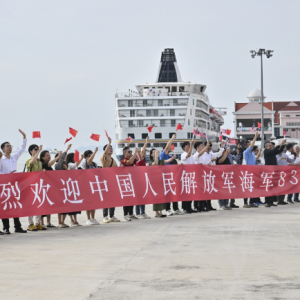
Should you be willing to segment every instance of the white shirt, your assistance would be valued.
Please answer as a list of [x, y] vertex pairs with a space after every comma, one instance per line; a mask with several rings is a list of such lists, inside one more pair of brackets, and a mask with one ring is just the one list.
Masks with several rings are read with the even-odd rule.
[[[300, 156], [296, 157], [295, 156], [295, 160], [292, 164], [292, 165], [296, 165], [296, 164], [300, 163]], [[293, 154], [292, 156], [294, 156]]]
[[10, 156], [10, 158], [5, 157], [5, 155], [4, 154], [0, 160], [0, 174], [8, 174], [12, 172], [13, 171], [17, 171], [17, 162], [19, 158], [24, 151], [28, 140], [24, 139], [21, 147], [17, 152]]
[[209, 165], [215, 165], [216, 163], [211, 161], [211, 160], [219, 157], [222, 156], [223, 153], [225, 149], [223, 148], [222, 148], [219, 150], [220, 151], [215, 153], [211, 151], [209, 153], [205, 152], [201, 157], [200, 155], [199, 162], [200, 164]]
[[290, 151], [286, 151], [286, 155], [291, 159], [294, 159], [294, 156]]
[[199, 158], [199, 153], [197, 152], [193, 155], [194, 157], [195, 164], [202, 164], [201, 159], [201, 155]]
[[192, 154], [190, 157], [186, 158], [186, 157], [188, 154], [189, 153], [185, 152], [181, 154], [181, 160], [182, 164], [195, 164], [194, 157]]
[[68, 170], [77, 170], [78, 168], [78, 167], [76, 163], [70, 163], [72, 162], [68, 163]]

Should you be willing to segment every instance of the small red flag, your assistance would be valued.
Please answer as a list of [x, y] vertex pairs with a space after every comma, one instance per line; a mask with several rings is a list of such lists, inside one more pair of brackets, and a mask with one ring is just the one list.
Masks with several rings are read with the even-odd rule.
[[226, 132], [227, 135], [230, 135], [231, 131], [230, 129], [227, 129]]
[[100, 135], [96, 134], [92, 134], [90, 138], [93, 140], [98, 141], [99, 141], [100, 137]]
[[175, 149], [174, 144], [172, 144], [171, 147], [172, 151], [176, 150]]
[[105, 130], [106, 137], [109, 138], [107, 131]]
[[69, 128], [69, 132], [73, 137], [77, 137], [76, 136], [78, 132], [78, 131], [70, 127]]
[[79, 162], [80, 160], [80, 155], [79, 151], [75, 150], [74, 157], [75, 162]]
[[150, 133], [154, 127], [155, 126], [151, 126], [147, 128], [149, 132]]
[[262, 123], [258, 122], [258, 128], [261, 128], [261, 124]]
[[41, 138], [41, 134], [40, 131], [34, 131], [33, 134], [32, 138]]
[[126, 141], [132, 141], [133, 140], [131, 136], [130, 136], [126, 138]]
[[179, 122], [179, 124], [177, 124], [176, 131], [179, 130], [183, 130], [182, 126]]
[[223, 135], [221, 133], [219, 136], [219, 140], [222, 141], [223, 139]]
[[65, 143], [63, 144], [65, 144], [71, 140], [72, 140], [72, 137], [71, 137], [67, 139], [66, 139]]

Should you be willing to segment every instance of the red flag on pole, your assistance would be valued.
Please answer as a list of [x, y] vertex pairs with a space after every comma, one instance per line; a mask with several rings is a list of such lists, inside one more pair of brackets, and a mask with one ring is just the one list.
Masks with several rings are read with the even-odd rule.
[[98, 141], [100, 140], [100, 135], [96, 134], [92, 134], [90, 138], [93, 140]]
[[150, 133], [154, 127], [155, 126], [151, 126], [147, 128], [149, 132]]
[[261, 128], [261, 124], [262, 123], [258, 122], [258, 128]]
[[70, 127], [69, 128], [69, 132], [73, 137], [77, 137], [76, 136], [78, 132], [78, 131]]
[[71, 137], [67, 139], [66, 139], [65, 143], [63, 144], [65, 144], [71, 140], [73, 138]]
[[230, 135], [231, 131], [230, 129], [227, 129], [226, 132], [227, 135]]
[[75, 162], [79, 162], [80, 160], [80, 155], [79, 151], [75, 150], [74, 157]]
[[128, 136], [126, 139], [126, 141], [132, 141], [133, 140], [131, 136]]
[[105, 130], [106, 137], [109, 138], [107, 131]]
[[33, 131], [33, 135], [32, 138], [41, 138], [41, 134], [40, 131]]
[[171, 147], [172, 151], [176, 150], [175, 149], [174, 144], [172, 144]]
[[179, 124], [177, 124], [176, 131], [179, 130], [183, 130], [182, 126], [179, 122]]
[[219, 140], [222, 141], [223, 139], [223, 135], [221, 133], [219, 136]]

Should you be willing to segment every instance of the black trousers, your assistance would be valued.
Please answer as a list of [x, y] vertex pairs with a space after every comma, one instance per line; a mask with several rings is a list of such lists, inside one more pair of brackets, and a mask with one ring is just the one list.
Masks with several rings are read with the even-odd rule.
[[273, 196], [269, 197], [265, 197], [265, 203], [268, 204], [273, 204], [274, 199], [275, 201], [276, 196]]
[[201, 203], [200, 202], [202, 201], [194, 201], [194, 209], [199, 210], [197, 209], [201, 209]]
[[[172, 206], [174, 211], [177, 211], [179, 209], [178, 206], [178, 202], [172, 202]], [[171, 203], [165, 203], [166, 207], [166, 211], [171, 210]]]
[[[4, 231], [6, 229], [9, 229], [10, 228], [9, 219], [2, 219], [3, 227]], [[17, 229], [21, 228], [21, 224], [19, 218], [14, 218], [14, 225], [15, 229]]]
[[133, 210], [134, 206], [125, 206], [123, 207], [124, 215], [124, 216], [129, 215], [133, 215]]
[[192, 201], [182, 201], [182, 208], [183, 210], [187, 210], [188, 211], [192, 209]]
[[104, 218], [108, 216], [109, 213], [110, 218], [114, 216], [115, 208], [104, 208], [103, 211], [103, 216]]

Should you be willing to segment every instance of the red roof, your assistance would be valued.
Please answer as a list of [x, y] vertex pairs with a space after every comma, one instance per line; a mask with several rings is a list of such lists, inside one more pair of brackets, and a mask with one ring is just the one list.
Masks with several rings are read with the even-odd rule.
[[[249, 102], [247, 103], [235, 103], [235, 112], [239, 110], [248, 104], [249, 104]], [[273, 102], [264, 102], [264, 107], [265, 107], [270, 110], [273, 110]], [[259, 102], [258, 104], [260, 104]]]

